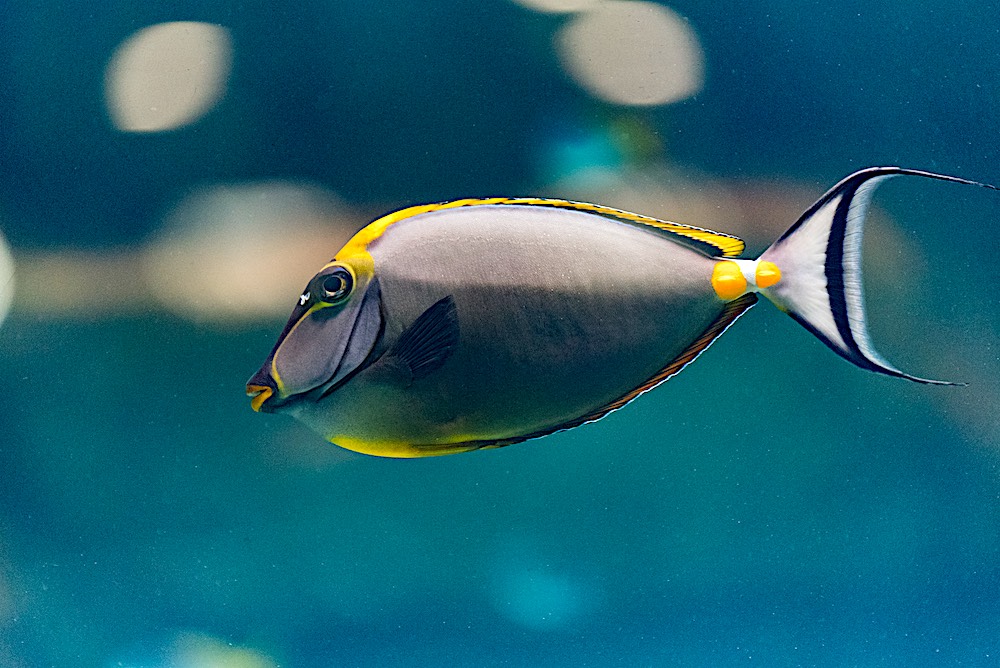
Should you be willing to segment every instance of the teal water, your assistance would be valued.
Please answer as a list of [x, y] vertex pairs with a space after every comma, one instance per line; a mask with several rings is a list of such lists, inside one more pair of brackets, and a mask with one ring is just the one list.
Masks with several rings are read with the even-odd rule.
[[[181, 243], [192, 228], [276, 207], [285, 214], [264, 220], [294, 247], [315, 245], [315, 225], [330, 237], [328, 255], [371, 217], [407, 203], [497, 194], [580, 197], [744, 235], [758, 251], [840, 176], [868, 164], [903, 164], [995, 183], [1000, 54], [990, 3], [917, 2], [876, 9], [863, 3], [670, 3], [696, 33], [704, 61], [703, 85], [694, 96], [650, 108], [603, 101], [569, 75], [552, 41], [574, 15], [544, 14], [510, 2], [440, 2], [423, 7], [404, 2], [164, 3], [144, 9], [113, 1], [97, 9], [59, 2], [4, 7], [0, 31], [0, 229], [16, 259], [14, 304], [0, 335], [0, 666], [282, 666], [565, 665], [994, 666], [1000, 653], [999, 313], [996, 230], [1000, 196], [980, 189], [902, 181], [880, 188], [866, 246], [867, 293], [877, 347], [908, 372], [970, 382], [964, 389], [920, 386], [854, 369], [767, 303], [755, 307], [683, 374], [596, 424], [500, 450], [410, 461], [371, 458], [336, 449], [287, 417], [252, 413], [242, 385], [264, 359], [298, 295], [293, 286], [271, 311], [251, 300], [281, 270], [307, 278], [317, 269], [260, 252], [232, 264], [225, 253], [251, 232], [196, 237], [208, 260]], [[223, 25], [231, 40], [231, 71], [219, 102], [186, 125], [141, 133], [114, 126], [105, 93], [108, 62], [118, 46], [142, 27], [175, 19]], [[269, 190], [242, 192], [178, 223], [185, 201], [218, 185], [280, 183], [322, 191], [312, 228], [296, 227], [302, 211]], [[176, 279], [209, 275], [186, 293]]]

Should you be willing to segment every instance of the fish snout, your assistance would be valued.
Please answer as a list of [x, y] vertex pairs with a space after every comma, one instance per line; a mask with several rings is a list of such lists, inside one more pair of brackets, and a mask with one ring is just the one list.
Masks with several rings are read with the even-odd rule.
[[259, 412], [272, 412], [273, 408], [267, 404], [267, 400], [273, 395], [273, 388], [266, 386], [254, 385], [248, 384], [246, 390], [247, 396], [251, 397], [251, 406], [254, 411]]
[[259, 412], [274, 412], [274, 401], [269, 402], [268, 400], [275, 396], [277, 389], [276, 384], [267, 369], [268, 365], [264, 365], [256, 374], [247, 381], [246, 390], [247, 396], [251, 398], [251, 406], [254, 411]]

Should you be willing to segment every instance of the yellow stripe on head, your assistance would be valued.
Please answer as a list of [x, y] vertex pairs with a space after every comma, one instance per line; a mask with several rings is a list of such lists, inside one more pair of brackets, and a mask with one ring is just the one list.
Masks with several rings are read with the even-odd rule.
[[336, 255], [335, 261], [345, 262], [351, 260], [360, 260], [363, 266], [373, 267], [373, 262], [367, 247], [383, 235], [390, 226], [402, 220], [422, 214], [440, 210], [468, 206], [505, 203], [509, 201], [505, 198], [491, 198], [489, 199], [464, 199], [441, 203], [418, 205], [402, 209], [386, 215], [370, 223], [354, 235]]

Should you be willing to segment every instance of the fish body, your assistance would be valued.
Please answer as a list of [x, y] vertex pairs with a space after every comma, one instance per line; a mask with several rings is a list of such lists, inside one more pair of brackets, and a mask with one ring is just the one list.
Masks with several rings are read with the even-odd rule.
[[928, 383], [899, 371], [877, 356], [867, 336], [860, 290], [860, 228], [872, 189], [883, 177], [910, 174], [969, 183], [958, 178], [894, 168], [873, 168], [848, 177], [829, 192], [757, 260], [736, 259], [744, 245], [735, 237], [594, 205], [557, 200], [493, 198], [412, 207], [379, 219], [362, 230], [309, 283], [270, 356], [247, 386], [256, 410], [289, 412], [337, 445], [377, 456], [416, 457], [507, 445], [595, 420], [669, 378], [691, 361], [763, 293], [844, 357], [864, 368]]
[[[376, 266], [385, 326], [385, 347], [391, 349], [405, 329], [440, 299], [451, 298], [458, 317], [459, 343], [438, 371], [414, 379], [389, 357], [365, 368], [324, 402], [304, 404], [300, 417], [334, 442], [403, 454], [411, 447], [507, 440], [562, 424], [610, 403], [645, 382], [675, 357], [724, 311], [725, 304], [712, 296], [711, 277], [714, 261], [648, 229], [610, 222], [589, 212], [527, 205], [485, 205], [434, 211], [400, 221], [367, 248]], [[366, 408], [378, 405], [377, 420]]]

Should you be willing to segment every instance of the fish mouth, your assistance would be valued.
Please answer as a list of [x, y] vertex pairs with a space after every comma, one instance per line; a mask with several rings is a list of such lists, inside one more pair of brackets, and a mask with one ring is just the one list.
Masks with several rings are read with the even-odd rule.
[[256, 385], [247, 385], [246, 392], [251, 399], [251, 407], [256, 412], [261, 412], [265, 403], [273, 394], [274, 390], [270, 386]]

